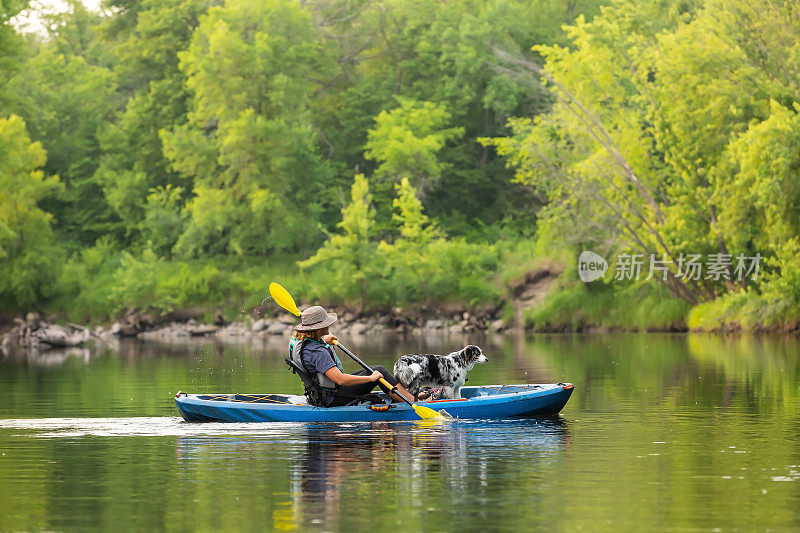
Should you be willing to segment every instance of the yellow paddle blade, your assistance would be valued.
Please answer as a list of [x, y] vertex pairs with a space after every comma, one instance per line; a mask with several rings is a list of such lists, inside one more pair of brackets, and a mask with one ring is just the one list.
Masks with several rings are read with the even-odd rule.
[[412, 406], [418, 416], [424, 420], [447, 420], [447, 418], [438, 412], [430, 408], [415, 404], [412, 404]]
[[[430, 408], [412, 403], [406, 399], [405, 400], [415, 411], [422, 420], [444, 420], [451, 419], [451, 416], [446, 416]], [[400, 395], [396, 387], [393, 386], [383, 378], [379, 378], [379, 382], [396, 394]], [[338, 344], [335, 340], [334, 344]]]
[[291, 295], [280, 284], [272, 282], [269, 286], [269, 291], [272, 297], [278, 305], [297, 316], [301, 316], [301, 312], [298, 309]]

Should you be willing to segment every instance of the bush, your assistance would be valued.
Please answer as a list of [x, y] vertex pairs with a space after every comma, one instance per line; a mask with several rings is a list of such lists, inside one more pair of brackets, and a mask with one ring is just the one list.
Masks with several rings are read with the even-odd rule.
[[682, 300], [670, 297], [663, 288], [651, 283], [636, 284], [626, 287], [617, 287], [610, 284], [598, 284], [587, 286], [580, 282], [564, 283], [562, 280], [560, 286], [555, 286], [542, 305], [529, 310], [525, 316], [526, 326], [537, 330], [560, 329], [565, 326], [569, 329], [579, 329], [589, 327], [617, 328], [627, 330], [659, 330], [686, 327], [686, 318], [690, 306]]
[[105, 318], [113, 312], [113, 305], [109, 295], [110, 288], [113, 284], [113, 276], [120, 263], [120, 253], [109, 237], [102, 237], [92, 246], [72, 255], [66, 263], [59, 280], [57, 290], [58, 296], [53, 305], [57, 309], [76, 322]]
[[123, 252], [119, 266], [113, 274], [109, 295], [112, 302], [112, 308], [116, 313], [128, 309], [138, 309], [142, 311], [167, 312], [173, 310], [177, 302], [177, 298], [169, 292], [169, 286], [163, 282], [169, 265], [166, 261], [161, 260], [151, 249], [145, 249], [141, 256], [137, 257], [128, 252]]

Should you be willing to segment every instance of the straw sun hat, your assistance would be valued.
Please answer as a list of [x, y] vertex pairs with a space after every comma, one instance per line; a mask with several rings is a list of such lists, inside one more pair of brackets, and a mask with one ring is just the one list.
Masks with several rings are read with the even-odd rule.
[[312, 306], [305, 309], [301, 314], [301, 323], [293, 328], [297, 331], [309, 331], [316, 330], [328, 327], [334, 323], [338, 318], [335, 313], [328, 313], [322, 306]]

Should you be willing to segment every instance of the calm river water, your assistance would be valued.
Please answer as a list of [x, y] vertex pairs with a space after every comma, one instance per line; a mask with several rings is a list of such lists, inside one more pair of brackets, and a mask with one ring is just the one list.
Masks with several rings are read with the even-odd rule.
[[[285, 369], [283, 342], [227, 347], [210, 343], [175, 346], [124, 343], [118, 348], [12, 356], [0, 361], [0, 530], [213, 530], [316, 529], [357, 531], [662, 530], [800, 530], [800, 344], [794, 339], [723, 338], [697, 335], [600, 334], [596, 335], [478, 339], [490, 361], [470, 372], [470, 384], [574, 382], [576, 390], [559, 419], [492, 422], [453, 422], [430, 426], [407, 423], [350, 424], [334, 426], [290, 424], [188, 424], [179, 419], [172, 398], [178, 389], [189, 392], [301, 392], [299, 380]], [[350, 346], [366, 360], [390, 367], [399, 354], [424, 350], [443, 354], [464, 345], [464, 338], [388, 339]]]

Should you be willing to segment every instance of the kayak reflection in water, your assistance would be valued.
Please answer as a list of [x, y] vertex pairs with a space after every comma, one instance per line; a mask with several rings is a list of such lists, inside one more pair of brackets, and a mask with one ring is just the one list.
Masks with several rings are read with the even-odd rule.
[[338, 339], [329, 332], [329, 328], [337, 319], [336, 313], [328, 313], [322, 306], [313, 306], [304, 310], [301, 315], [301, 324], [297, 326], [289, 344], [290, 359], [297, 365], [306, 371], [313, 383], [304, 383], [309, 401], [313, 405], [332, 407], [345, 405], [370, 393], [377, 385], [395, 401], [403, 401], [400, 397], [378, 382], [381, 377], [397, 388], [398, 392], [410, 400], [415, 400], [385, 367], [378, 365], [371, 366], [371, 373], [364, 369], [350, 374], [346, 374], [332, 343]]
[[[410, 509], [420, 505], [420, 495], [442, 494], [459, 495], [468, 494], [477, 501], [487, 501], [496, 496], [498, 479], [508, 475], [509, 464], [527, 468], [541, 476], [556, 471], [571, 447], [572, 435], [567, 423], [562, 418], [516, 420], [458, 422], [445, 425], [427, 425], [423, 423], [377, 422], [346, 427], [327, 425], [309, 425], [304, 434], [305, 443], [300, 445], [300, 455], [292, 458], [291, 489], [294, 516], [321, 528], [337, 530], [344, 514], [368, 516], [374, 501], [364, 499], [362, 495], [398, 491], [397, 496], [392, 498], [400, 508]], [[429, 501], [423, 506], [435, 505]]]

